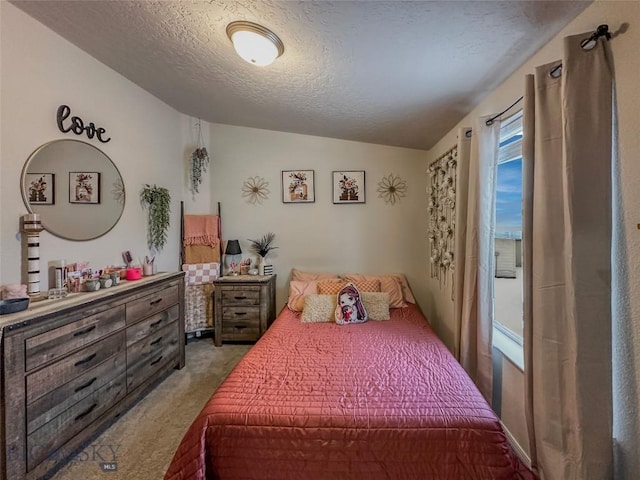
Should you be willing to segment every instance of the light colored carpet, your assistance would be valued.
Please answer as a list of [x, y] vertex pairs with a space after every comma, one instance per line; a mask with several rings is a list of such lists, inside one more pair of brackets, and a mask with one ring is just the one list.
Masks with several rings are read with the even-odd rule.
[[[216, 388], [252, 345], [235, 345], [225, 344], [221, 347], [215, 347], [210, 338], [190, 340], [186, 347], [186, 366], [181, 370], [174, 372], [59, 471], [51, 480], [161, 480], [185, 432]], [[102, 462], [116, 462], [117, 471], [102, 471]]]

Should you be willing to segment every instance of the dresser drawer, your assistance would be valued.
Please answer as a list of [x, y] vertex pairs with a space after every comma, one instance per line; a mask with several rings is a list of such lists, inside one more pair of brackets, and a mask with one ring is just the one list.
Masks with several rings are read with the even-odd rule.
[[177, 303], [179, 298], [178, 286], [176, 285], [161, 290], [134, 301], [129, 302], [126, 306], [126, 320], [127, 324], [131, 324], [156, 313], [160, 312]]
[[123, 375], [126, 369], [126, 355], [124, 350], [72, 380], [42, 396], [27, 406], [27, 434], [30, 434], [50, 421], [84, 398], [98, 390], [104, 385]]
[[30, 371], [51, 360], [61, 357], [74, 350], [90, 343], [124, 327], [125, 306], [121, 305], [81, 319], [53, 330], [25, 339], [26, 370]]
[[129, 327], [126, 332], [127, 338], [127, 347], [131, 346], [133, 343], [137, 342], [167, 326], [179, 318], [179, 305], [175, 305], [170, 308], [149, 317], [144, 320]]
[[79, 351], [64, 358], [42, 369], [26, 376], [26, 403], [30, 404], [39, 398], [91, 369], [113, 355], [124, 350], [125, 342], [125, 334], [123, 330], [99, 342], [88, 346]]
[[174, 322], [141, 340], [127, 349], [127, 389], [130, 392], [143, 383], [155, 373], [161, 369], [168, 363], [175, 361], [178, 357], [179, 340], [178, 329], [175, 322]]
[[252, 306], [260, 304], [260, 286], [224, 286], [215, 288], [222, 288], [221, 295], [223, 306], [232, 305], [236, 306], [247, 305]]
[[30, 470], [51, 455], [58, 448], [114, 405], [121, 398], [126, 394], [125, 377], [121, 375], [90, 395], [75, 404], [31, 434], [27, 436], [27, 453], [27, 469]]

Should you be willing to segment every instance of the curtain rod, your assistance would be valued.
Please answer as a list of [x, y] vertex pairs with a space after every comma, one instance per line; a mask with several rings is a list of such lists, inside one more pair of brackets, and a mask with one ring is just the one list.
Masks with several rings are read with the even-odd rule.
[[[594, 48], [597, 43], [598, 38], [605, 37], [608, 41], [612, 38], [607, 24], [600, 24], [590, 37], [581, 41], [580, 45], [583, 50], [590, 50]], [[491, 126], [495, 120], [511, 109], [523, 99], [522, 95], [521, 97], [503, 111], [485, 121], [486, 126]], [[562, 62], [549, 71], [549, 75], [554, 78], [556, 78], [560, 76], [562, 72]]]

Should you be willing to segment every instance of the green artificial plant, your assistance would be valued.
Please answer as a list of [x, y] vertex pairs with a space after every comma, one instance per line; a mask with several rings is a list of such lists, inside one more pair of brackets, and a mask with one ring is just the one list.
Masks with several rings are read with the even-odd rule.
[[170, 224], [170, 207], [171, 197], [168, 189], [154, 185], [145, 184], [140, 194], [141, 205], [148, 210], [148, 230], [147, 241], [149, 248], [159, 251], [163, 248], [166, 243], [167, 237], [167, 231]]
[[248, 240], [251, 244], [250, 249], [255, 253], [261, 257], [266, 257], [269, 252], [274, 249], [279, 248], [273, 245], [275, 237], [275, 233], [269, 232], [261, 238], [257, 240], [249, 239]]
[[210, 159], [206, 148], [201, 147], [195, 149], [191, 156], [190, 167], [190, 177], [191, 189], [193, 193], [199, 193], [199, 186], [202, 182], [202, 174], [205, 173]]

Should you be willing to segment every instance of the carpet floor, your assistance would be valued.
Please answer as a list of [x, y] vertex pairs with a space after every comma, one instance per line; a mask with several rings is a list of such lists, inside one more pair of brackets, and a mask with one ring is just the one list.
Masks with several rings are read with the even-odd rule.
[[[189, 340], [186, 346], [186, 367], [175, 371], [108, 429], [93, 441], [52, 477], [52, 480], [161, 480], [184, 434], [211, 395], [217, 387], [252, 345], [225, 344], [221, 347], [215, 347], [210, 338]], [[103, 462], [113, 463], [118, 470], [103, 471]]]

